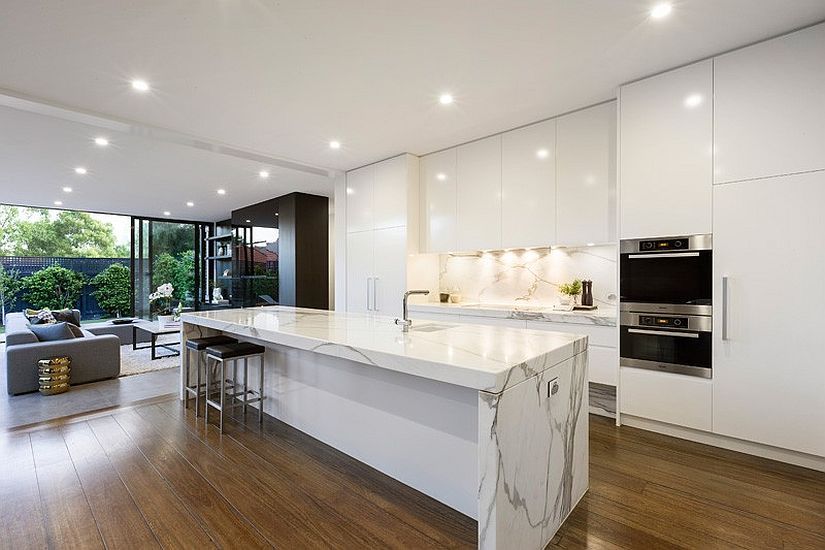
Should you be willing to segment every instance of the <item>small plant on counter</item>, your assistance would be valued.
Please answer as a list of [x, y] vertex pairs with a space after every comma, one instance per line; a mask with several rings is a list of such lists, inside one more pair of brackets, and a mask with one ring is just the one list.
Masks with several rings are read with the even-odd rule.
[[582, 290], [582, 280], [577, 279], [570, 283], [564, 283], [559, 285], [559, 292], [564, 295], [572, 298], [581, 294]]

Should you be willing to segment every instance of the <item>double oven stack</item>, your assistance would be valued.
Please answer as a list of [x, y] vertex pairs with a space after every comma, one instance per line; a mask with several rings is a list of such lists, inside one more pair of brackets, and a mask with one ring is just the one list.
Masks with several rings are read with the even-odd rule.
[[654, 239], [622, 240], [620, 248], [620, 365], [712, 379], [712, 239], [710, 235], [691, 236]]

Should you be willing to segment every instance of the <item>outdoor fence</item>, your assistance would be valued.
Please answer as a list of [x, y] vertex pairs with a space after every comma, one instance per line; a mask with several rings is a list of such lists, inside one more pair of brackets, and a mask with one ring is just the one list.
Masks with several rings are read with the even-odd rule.
[[[57, 265], [84, 275], [86, 282], [82, 290], [78, 303], [75, 307], [80, 310], [83, 319], [95, 319], [109, 315], [101, 309], [92, 293], [96, 289], [89, 284], [92, 278], [112, 264], [119, 263], [129, 267], [130, 263], [129, 258], [76, 258], [54, 257], [34, 257], [0, 256], [0, 262], [7, 271], [16, 270], [22, 278], [48, 267]], [[33, 306], [23, 299], [24, 292], [20, 292], [13, 311], [20, 311]]]

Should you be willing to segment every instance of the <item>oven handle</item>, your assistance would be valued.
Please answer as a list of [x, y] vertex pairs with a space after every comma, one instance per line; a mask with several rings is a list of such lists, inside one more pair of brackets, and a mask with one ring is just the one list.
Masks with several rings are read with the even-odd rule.
[[630, 259], [644, 259], [667, 258], [699, 257], [701, 253], [697, 252], [684, 252], [682, 253], [662, 253], [640, 254], [629, 254], [628, 257]]
[[670, 336], [677, 337], [699, 339], [699, 334], [695, 333], [675, 332], [660, 330], [649, 330], [631, 328], [627, 329], [628, 333], [641, 334], [647, 335], [662, 336]]

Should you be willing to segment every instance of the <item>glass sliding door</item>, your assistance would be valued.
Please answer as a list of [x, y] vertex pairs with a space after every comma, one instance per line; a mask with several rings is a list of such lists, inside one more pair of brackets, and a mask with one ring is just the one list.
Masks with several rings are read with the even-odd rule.
[[199, 309], [200, 301], [200, 291], [203, 283], [202, 236], [204, 224], [132, 217], [132, 267], [134, 310], [137, 317], [151, 319], [154, 315], [149, 302], [149, 295], [163, 284], [171, 284], [174, 288], [173, 297], [176, 304], [180, 303], [186, 309]]

